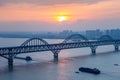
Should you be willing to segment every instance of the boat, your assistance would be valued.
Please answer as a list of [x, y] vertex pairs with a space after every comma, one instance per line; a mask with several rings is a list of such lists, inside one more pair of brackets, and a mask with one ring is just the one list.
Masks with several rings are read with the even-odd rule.
[[80, 67], [79, 70], [79, 71], [84, 72], [95, 74], [100, 74], [100, 70], [96, 68], [91, 69], [91, 68]]
[[114, 64], [114, 66], [119, 66], [119, 64]]
[[26, 61], [31, 61], [33, 59], [29, 56], [26, 56], [25, 60], [26, 58]]

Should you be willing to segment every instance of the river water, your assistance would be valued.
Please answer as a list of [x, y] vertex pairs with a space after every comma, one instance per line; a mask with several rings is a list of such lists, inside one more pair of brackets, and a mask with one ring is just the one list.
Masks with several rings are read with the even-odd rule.
[[[114, 46], [102, 46], [97, 48], [97, 55], [95, 56], [91, 56], [91, 52], [90, 48], [82, 48], [74, 49], [62, 50], [59, 54], [59, 61], [58, 63], [54, 63], [53, 60], [53, 56], [52, 52], [48, 51], [46, 52], [42, 52], [22, 54], [18, 55], [18, 56], [22, 57], [31, 56], [33, 60], [29, 62], [27, 62], [23, 60], [14, 59], [14, 68], [13, 72], [9, 72], [7, 67], [7, 60], [1, 57], [0, 58], [0, 80], [119, 80], [120, 78], [120, 52], [114, 52]], [[0, 38], [0, 47], [17, 46], [18, 46], [28, 39], [10, 38]], [[78, 71], [79, 66], [80, 67], [84, 67], [97, 68], [101, 70], [101, 74], [99, 75], [95, 75], [87, 73], [79, 72], [78, 74], [74, 72]], [[58, 43], [63, 41], [64, 40], [56, 39], [47, 39], [45, 40], [49, 43]], [[115, 64], [119, 64], [117, 66], [113, 65]]]

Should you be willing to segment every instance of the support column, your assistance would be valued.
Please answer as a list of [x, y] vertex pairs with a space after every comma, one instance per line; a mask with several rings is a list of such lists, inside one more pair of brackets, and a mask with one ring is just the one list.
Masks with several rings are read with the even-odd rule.
[[58, 53], [54, 53], [54, 62], [58, 62]]
[[91, 48], [91, 51], [92, 55], [96, 55], [96, 46], [89, 47]]
[[8, 62], [8, 67], [9, 71], [12, 71], [13, 69], [13, 58], [12, 53], [9, 53]]
[[114, 45], [116, 53], [118, 50], [119, 52], [119, 45]]

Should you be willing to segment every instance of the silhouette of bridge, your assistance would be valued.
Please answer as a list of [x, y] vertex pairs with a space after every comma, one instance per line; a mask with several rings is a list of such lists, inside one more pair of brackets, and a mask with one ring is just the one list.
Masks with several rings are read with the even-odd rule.
[[18, 57], [17, 56], [17, 55], [25, 53], [39, 52], [44, 51], [50, 51], [52, 52], [54, 57], [54, 61], [57, 62], [58, 60], [58, 55], [61, 50], [66, 49], [79, 48], [90, 47], [92, 55], [95, 55], [96, 53], [96, 48], [99, 46], [109, 45], [113, 45], [115, 47], [115, 51], [119, 51], [120, 40], [116, 40], [111, 37], [112, 36], [106, 35], [101, 36], [103, 37], [98, 38], [98, 40], [89, 40], [85, 37], [79, 34], [74, 34], [68, 37], [61, 43], [52, 44], [48, 44], [45, 40], [38, 38], [33, 38], [29, 39], [19, 46], [11, 47], [4, 47], [0, 48], [0, 56], [6, 58], [8, 60], [8, 64], [9, 70], [12, 70], [13, 68], [13, 59], [16, 58], [20, 58]]

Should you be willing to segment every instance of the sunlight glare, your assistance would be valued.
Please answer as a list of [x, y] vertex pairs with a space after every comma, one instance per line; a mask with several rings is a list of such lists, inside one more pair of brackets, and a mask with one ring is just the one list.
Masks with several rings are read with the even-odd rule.
[[67, 21], [68, 20], [68, 16], [58, 16], [57, 19], [58, 23], [59, 22]]

